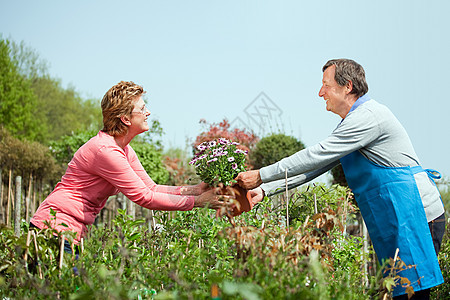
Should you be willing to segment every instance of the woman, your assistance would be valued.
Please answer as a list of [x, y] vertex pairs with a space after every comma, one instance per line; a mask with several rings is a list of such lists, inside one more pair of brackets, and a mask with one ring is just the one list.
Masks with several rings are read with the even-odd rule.
[[[40, 229], [46, 228], [45, 221], [58, 231], [72, 230], [77, 233], [76, 237], [78, 241], [85, 235], [88, 225], [92, 224], [109, 197], [121, 192], [132, 201], [145, 208], [156, 210], [190, 210], [194, 207], [203, 207], [207, 205], [213, 209], [219, 208], [223, 202], [219, 201], [219, 197], [224, 198], [216, 194], [216, 190], [209, 189], [207, 184], [201, 183], [197, 185], [181, 187], [158, 185], [151, 179], [143, 168], [134, 151], [129, 144], [135, 136], [150, 129], [147, 120], [150, 113], [146, 108], [142, 96], [145, 92], [142, 87], [132, 82], [121, 81], [106, 92], [101, 103], [104, 127], [96, 136], [92, 138], [76, 152], [64, 175], [53, 191], [41, 204], [31, 220], [31, 225]], [[51, 209], [56, 212], [56, 218], [50, 215]]]

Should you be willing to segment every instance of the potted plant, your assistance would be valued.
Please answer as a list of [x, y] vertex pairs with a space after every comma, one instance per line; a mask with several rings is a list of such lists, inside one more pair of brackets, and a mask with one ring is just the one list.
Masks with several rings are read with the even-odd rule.
[[220, 138], [210, 141], [204, 142], [197, 146], [195, 156], [189, 163], [195, 167], [196, 173], [200, 177], [202, 181], [214, 187], [220, 187], [223, 195], [232, 195], [237, 201], [228, 212], [226, 209], [218, 210], [218, 215], [222, 215], [228, 213], [235, 217], [245, 211], [251, 211], [252, 205], [248, 191], [237, 185], [232, 185], [236, 182], [235, 177], [241, 172], [246, 171], [245, 159], [248, 153], [238, 148], [239, 143], [233, 142], [224, 138]]

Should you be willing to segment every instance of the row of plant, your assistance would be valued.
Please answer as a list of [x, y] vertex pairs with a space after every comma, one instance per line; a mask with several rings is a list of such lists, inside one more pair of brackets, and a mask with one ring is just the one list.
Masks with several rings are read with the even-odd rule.
[[[79, 256], [64, 254], [60, 268], [60, 238], [51, 237], [55, 234], [51, 229], [37, 232], [35, 240], [31, 234], [27, 244], [27, 224], [23, 223], [24, 235], [15, 238], [11, 229], [2, 228], [0, 234], [0, 294], [3, 298], [24, 299], [44, 299], [48, 298], [81, 299], [210, 299], [212, 291], [218, 288], [220, 299], [371, 299], [389, 291], [390, 285], [396, 280], [401, 280], [395, 274], [383, 279], [379, 274], [367, 274], [362, 266], [371, 257], [370, 253], [364, 253], [361, 238], [347, 235], [343, 232], [343, 210], [337, 209], [349, 200], [347, 189], [336, 186], [329, 188], [319, 185], [295, 194], [304, 207], [314, 207], [314, 194], [321, 210], [316, 215], [306, 208], [303, 214], [298, 211], [291, 221], [291, 226], [286, 229], [284, 213], [267, 198], [250, 212], [234, 218], [234, 226], [225, 218], [216, 219], [213, 212], [207, 209], [199, 209], [188, 212], [180, 212], [172, 219], [162, 212], [157, 215], [159, 226], [153, 230], [146, 229], [141, 220], [134, 220], [121, 210], [111, 230], [102, 226], [92, 227], [83, 244], [83, 248]], [[444, 274], [448, 277], [449, 258], [442, 258]], [[292, 201], [291, 211], [295, 211], [298, 202]], [[448, 290], [442, 289], [435, 292], [448, 295]], [[447, 240], [443, 250], [446, 254], [449, 246]]]

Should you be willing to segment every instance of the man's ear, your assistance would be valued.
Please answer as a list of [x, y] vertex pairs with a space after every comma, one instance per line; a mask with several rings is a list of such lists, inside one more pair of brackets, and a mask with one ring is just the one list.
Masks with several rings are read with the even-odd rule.
[[353, 84], [351, 80], [349, 80], [346, 85], [346, 93], [349, 94], [350, 94], [353, 89]]
[[120, 119], [125, 125], [130, 126], [131, 124], [130, 118], [128, 116], [124, 115], [125, 116], [121, 116]]

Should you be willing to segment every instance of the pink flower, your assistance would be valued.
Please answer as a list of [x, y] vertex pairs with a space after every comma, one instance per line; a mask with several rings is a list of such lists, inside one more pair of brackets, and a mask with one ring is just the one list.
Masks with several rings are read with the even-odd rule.
[[234, 170], [238, 168], [236, 167], [238, 167], [236, 163], [233, 163], [232, 168]]
[[235, 158], [233, 157], [228, 157], [228, 161], [231, 162], [235, 160]]
[[211, 162], [217, 161], [217, 158], [214, 158], [208, 161], [206, 162], [209, 164]]

